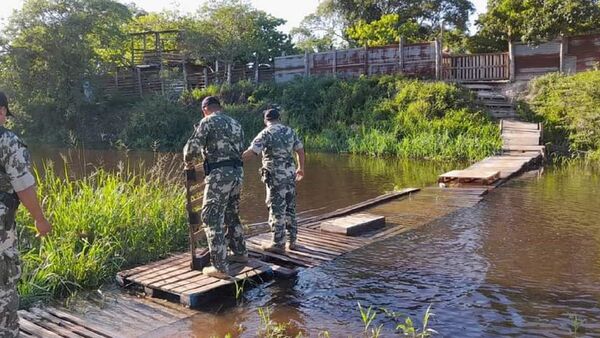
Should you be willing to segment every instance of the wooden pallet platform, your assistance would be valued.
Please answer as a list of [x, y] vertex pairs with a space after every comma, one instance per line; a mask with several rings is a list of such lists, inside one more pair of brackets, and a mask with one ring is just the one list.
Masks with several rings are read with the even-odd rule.
[[236, 263], [230, 264], [230, 273], [234, 278], [230, 280], [224, 280], [210, 277], [205, 275], [200, 271], [190, 269], [190, 263], [191, 257], [189, 253], [183, 253], [163, 260], [129, 270], [117, 273], [117, 282], [122, 286], [132, 286], [141, 287], [148, 296], [173, 300], [189, 307], [196, 307], [210, 298], [211, 294], [219, 289], [236, 284], [248, 279], [253, 281], [260, 280], [264, 277], [271, 277], [274, 272], [271, 266], [260, 261], [251, 259], [247, 264]]
[[470, 168], [463, 170], [454, 170], [441, 175], [438, 178], [438, 183], [442, 183], [446, 185], [459, 185], [466, 184], [489, 185], [497, 181], [500, 177], [500, 172], [496, 170], [487, 170], [484, 168]]

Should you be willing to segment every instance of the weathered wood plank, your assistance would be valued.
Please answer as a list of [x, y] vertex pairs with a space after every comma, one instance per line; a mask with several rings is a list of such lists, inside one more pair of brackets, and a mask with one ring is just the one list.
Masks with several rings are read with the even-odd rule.
[[355, 236], [362, 233], [380, 228], [385, 226], [385, 217], [381, 216], [363, 213], [349, 215], [348, 216], [332, 219], [321, 223], [320, 227], [322, 231], [342, 234], [346, 236]]

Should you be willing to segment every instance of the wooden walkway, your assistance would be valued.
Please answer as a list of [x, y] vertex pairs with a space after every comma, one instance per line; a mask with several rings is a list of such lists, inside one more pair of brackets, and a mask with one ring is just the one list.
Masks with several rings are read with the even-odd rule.
[[[443, 187], [432, 187], [421, 189], [407, 189], [383, 195], [352, 206], [316, 216], [299, 219], [298, 248], [280, 253], [264, 252], [260, 245], [270, 241], [270, 233], [251, 234], [247, 241], [251, 261], [247, 264], [232, 264], [231, 268], [235, 271], [235, 280], [219, 280], [205, 276], [199, 271], [190, 270], [190, 253], [174, 255], [163, 260], [117, 273], [118, 285], [139, 290], [149, 297], [144, 301], [161, 302], [162, 306], [141, 306], [139, 300], [129, 299], [118, 306], [131, 309], [124, 316], [133, 316], [140, 324], [140, 328], [132, 332], [128, 330], [126, 318], [114, 312], [116, 326], [103, 326], [101, 320], [88, 317], [83, 319], [67, 314], [58, 317], [55, 309], [40, 311], [21, 312], [22, 331], [24, 337], [36, 336], [41, 337], [137, 337], [190, 315], [172, 310], [174, 306], [183, 311], [191, 311], [162, 299], [193, 307], [214, 299], [215, 295], [233, 298], [245, 280], [250, 280], [249, 286], [270, 278], [289, 278], [294, 276], [299, 269], [315, 267], [370, 244], [395, 236], [430, 223], [447, 215], [475, 205], [491, 190], [532, 166], [540, 163], [544, 154], [544, 147], [539, 145], [542, 131], [540, 125], [511, 121], [502, 121], [503, 150], [500, 155], [489, 157], [463, 170], [455, 171], [439, 176]], [[320, 226], [324, 223], [360, 221], [357, 212], [385, 218], [385, 225], [353, 236], [323, 231]], [[251, 227], [265, 230], [266, 221]], [[135, 313], [135, 308], [145, 310], [140, 313]], [[112, 332], [106, 328], [117, 327]], [[144, 325], [144, 320], [153, 322]]]
[[492, 156], [474, 164], [463, 170], [454, 170], [444, 174], [440, 175], [438, 182], [443, 186], [467, 186], [471, 185], [488, 186], [493, 189], [505, 182], [514, 176], [535, 165], [539, 165], [544, 158], [545, 150], [545, 146], [541, 145], [542, 137], [542, 124], [521, 122], [513, 120], [501, 120], [500, 123], [503, 142], [502, 152], [500, 155]]

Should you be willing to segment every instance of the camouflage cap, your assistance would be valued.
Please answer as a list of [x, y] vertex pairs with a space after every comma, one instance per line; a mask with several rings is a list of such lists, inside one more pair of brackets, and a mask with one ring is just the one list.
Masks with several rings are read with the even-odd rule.
[[0, 91], [0, 106], [2, 106], [6, 107], [7, 112], [7, 116], [12, 116], [12, 114], [10, 112], [8, 104], [8, 99], [4, 92]]
[[264, 119], [269, 120], [277, 120], [280, 118], [280, 114], [279, 110], [275, 108], [271, 108], [264, 111]]

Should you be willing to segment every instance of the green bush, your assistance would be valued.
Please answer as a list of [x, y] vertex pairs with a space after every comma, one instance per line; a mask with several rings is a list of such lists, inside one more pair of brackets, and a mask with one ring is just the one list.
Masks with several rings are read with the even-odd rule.
[[193, 125], [201, 119], [202, 115], [200, 111], [195, 105], [187, 106], [178, 101], [171, 101], [161, 96], [154, 96], [145, 98], [132, 106], [129, 113], [129, 120], [125, 128], [121, 133], [120, 137], [127, 146], [137, 149], [152, 149], [165, 151], [170, 150], [181, 150], [193, 131]]
[[539, 77], [530, 83], [528, 92], [519, 105], [519, 110], [522, 115], [534, 121], [544, 123], [544, 139], [556, 150], [565, 150], [576, 156], [580, 155], [589, 159], [597, 161], [600, 159], [600, 71], [595, 70], [568, 76], [555, 73]]

